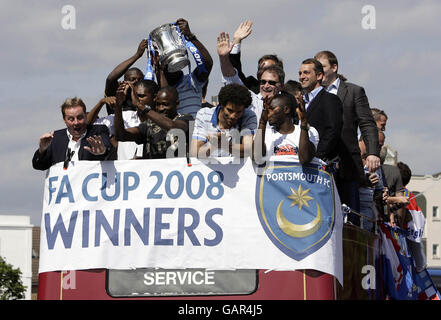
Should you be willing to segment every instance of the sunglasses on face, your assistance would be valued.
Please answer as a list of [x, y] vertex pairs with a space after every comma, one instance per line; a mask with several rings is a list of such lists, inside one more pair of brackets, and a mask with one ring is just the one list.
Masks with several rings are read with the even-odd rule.
[[274, 86], [278, 83], [277, 81], [269, 80], [268, 81], [263, 79], [260, 80], [260, 85], [265, 85], [267, 83], [270, 85]]

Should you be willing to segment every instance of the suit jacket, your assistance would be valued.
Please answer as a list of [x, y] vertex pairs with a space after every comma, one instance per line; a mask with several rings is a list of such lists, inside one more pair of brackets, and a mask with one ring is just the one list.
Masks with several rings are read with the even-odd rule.
[[319, 135], [319, 142], [317, 147], [316, 156], [325, 161], [332, 160], [338, 156], [338, 147], [340, 143], [340, 139], [342, 127], [342, 103], [338, 97], [328, 92], [323, 88], [310, 103], [306, 111], [307, 115], [308, 123], [318, 131]]
[[[110, 142], [108, 126], [102, 125], [89, 125], [87, 128], [86, 136], [81, 140], [79, 152], [78, 156], [80, 160], [95, 160], [99, 161], [104, 160], [110, 160], [109, 156], [115, 153], [111, 151], [113, 147]], [[66, 158], [69, 141], [66, 128], [55, 131], [52, 141], [46, 151], [41, 155], [38, 150], [35, 152], [32, 160], [33, 168], [39, 170], [46, 170], [56, 163], [63, 162]], [[101, 136], [104, 144], [107, 149], [106, 153], [102, 155], [94, 155], [86, 150], [84, 150], [85, 145], [90, 147], [90, 145], [86, 138], [94, 135]]]
[[242, 71], [242, 67], [240, 57], [241, 57], [240, 52], [232, 55], [230, 52], [229, 57], [230, 61], [233, 66], [237, 71], [239, 77], [243, 83], [245, 87], [257, 94], [260, 92], [260, 85], [259, 81], [255, 77], [251, 76], [246, 77]]
[[366, 145], [367, 155], [374, 155], [379, 156], [378, 134], [378, 130], [370, 109], [368, 99], [363, 88], [349, 82], [341, 81], [337, 93], [343, 105], [343, 125], [341, 137], [342, 142], [340, 146], [341, 179], [346, 180], [355, 180], [364, 181], [364, 172], [358, 142], [358, 136], [357, 129], [360, 128], [361, 134]]

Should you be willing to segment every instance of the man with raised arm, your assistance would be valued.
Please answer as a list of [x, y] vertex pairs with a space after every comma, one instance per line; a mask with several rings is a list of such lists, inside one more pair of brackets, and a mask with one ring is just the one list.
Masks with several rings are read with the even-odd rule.
[[[230, 53], [229, 58], [231, 63], [238, 73], [238, 75], [242, 82], [248, 89], [256, 94], [259, 94], [260, 88], [260, 81], [253, 76], [246, 77], [242, 72], [241, 55], [241, 45], [242, 41], [250, 35], [252, 31], [252, 21], [247, 20], [241, 23], [234, 33], [233, 36], [233, 41], [232, 43], [233, 47]], [[258, 60], [257, 70], [258, 70], [271, 65], [276, 65], [283, 69], [283, 61], [274, 54], [266, 54]]]
[[[259, 81], [259, 94], [256, 94], [250, 90], [252, 101], [251, 109], [256, 115], [258, 122], [263, 109], [263, 99], [270, 98], [276, 93], [283, 89], [285, 74], [282, 68], [276, 65], [271, 65], [266, 67], [259, 69], [257, 76]], [[238, 75], [238, 73], [231, 63], [229, 56], [233, 46], [230, 42], [228, 33], [222, 32], [217, 39], [217, 49], [219, 57], [222, 75], [223, 75], [223, 82], [226, 84], [236, 83], [237, 84], [244, 85]]]
[[109, 139], [109, 132], [106, 126], [102, 125], [87, 125], [86, 118], [86, 106], [82, 100], [76, 97], [65, 100], [61, 107], [62, 116], [67, 128], [58, 130], [44, 134], [40, 137], [38, 150], [35, 152], [32, 160], [33, 168], [39, 170], [44, 170], [48, 169], [53, 165], [60, 162], [64, 162], [64, 167], [66, 170], [70, 161], [85, 160], [107, 160], [111, 152], [112, 146]]
[[[193, 118], [189, 115], [182, 115], [177, 112], [179, 101], [177, 92], [175, 88], [169, 86], [159, 89], [154, 101], [155, 103], [154, 107], [142, 104], [139, 100], [135, 92], [133, 96], [133, 103], [140, 111], [141, 117], [145, 117], [146, 120], [136, 127], [128, 128], [124, 128], [122, 113], [122, 104], [128, 92], [129, 85], [122, 83], [117, 90], [115, 110], [115, 135], [118, 141], [134, 141], [139, 144], [143, 144], [143, 153], [142, 158], [147, 159], [155, 159], [178, 156], [185, 156], [187, 153], [187, 148], [188, 122]], [[168, 134], [170, 129], [180, 129], [181, 135]]]
[[201, 63], [189, 74], [184, 74], [181, 70], [174, 72], [169, 72], [166, 65], [160, 65], [158, 57], [154, 58], [156, 76], [161, 87], [170, 86], [175, 87], [179, 95], [179, 101], [178, 112], [181, 114], [189, 114], [194, 118], [201, 107], [202, 101], [202, 93], [203, 87], [207, 80], [212, 69], [213, 61], [208, 51], [205, 47], [191, 31], [187, 20], [180, 18], [176, 22], [181, 32], [187, 41], [191, 41], [200, 53]]
[[[144, 78], [142, 71], [137, 68], [132, 66], [135, 62], [141, 58], [148, 45], [147, 40], [143, 39], [139, 44], [137, 50], [135, 54], [129, 58], [125, 60], [115, 67], [106, 79], [105, 88], [105, 97], [115, 97], [117, 89], [119, 85], [118, 81], [123, 75], [125, 81], [132, 83], [132, 84]], [[131, 110], [136, 111], [136, 109], [133, 105], [129, 94], [123, 104], [123, 110]], [[111, 106], [107, 104], [106, 107], [108, 114], [113, 114], [114, 112]]]

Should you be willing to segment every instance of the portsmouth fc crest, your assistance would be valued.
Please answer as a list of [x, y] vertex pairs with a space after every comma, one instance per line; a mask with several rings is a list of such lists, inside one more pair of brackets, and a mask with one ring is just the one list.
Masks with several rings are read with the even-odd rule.
[[330, 239], [335, 223], [335, 211], [333, 181], [332, 175], [316, 166], [302, 166], [297, 163], [274, 162], [271, 166], [266, 167], [262, 174], [257, 176], [256, 191], [256, 206], [260, 221], [267, 235], [277, 248], [293, 259], [299, 261], [318, 250]]

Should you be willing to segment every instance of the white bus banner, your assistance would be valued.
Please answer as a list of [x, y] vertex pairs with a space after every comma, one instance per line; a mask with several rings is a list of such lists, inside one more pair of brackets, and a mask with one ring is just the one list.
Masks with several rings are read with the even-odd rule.
[[314, 269], [333, 275], [342, 283], [342, 215], [340, 202], [332, 176], [317, 165], [303, 166], [289, 158], [280, 155], [277, 160], [258, 170], [250, 159], [236, 165], [232, 158], [218, 158], [210, 163], [191, 158], [192, 165], [188, 166], [184, 158], [152, 160], [106, 161], [81, 161], [70, 164], [66, 171], [60, 162], [49, 169], [45, 181], [41, 229], [40, 261], [39, 272], [104, 268], [109, 269], [164, 268], [169, 269], [200, 268], [220, 270], [245, 269], [291, 270]]

